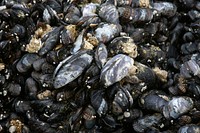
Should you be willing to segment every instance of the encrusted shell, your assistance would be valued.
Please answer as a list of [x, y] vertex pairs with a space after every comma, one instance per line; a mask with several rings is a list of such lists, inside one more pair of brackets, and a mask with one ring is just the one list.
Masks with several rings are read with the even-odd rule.
[[41, 41], [41, 39], [44, 35], [52, 30], [52, 27], [50, 25], [46, 24], [41, 24], [41, 25], [35, 32], [35, 33], [31, 39], [29, 43], [29, 44], [26, 45], [26, 49], [25, 50], [30, 53], [38, 53], [38, 51], [42, 48], [43, 44]]

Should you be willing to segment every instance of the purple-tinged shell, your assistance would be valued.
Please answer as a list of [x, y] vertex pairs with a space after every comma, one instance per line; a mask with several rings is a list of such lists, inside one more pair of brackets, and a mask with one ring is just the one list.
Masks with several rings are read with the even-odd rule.
[[133, 127], [136, 132], [143, 133], [149, 128], [156, 126], [157, 124], [161, 122], [162, 118], [162, 115], [158, 113], [156, 113], [152, 115], [148, 115], [138, 119], [138, 120], [133, 123]]
[[163, 109], [163, 113], [166, 118], [173, 118], [175, 119], [184, 114], [188, 112], [192, 109], [194, 104], [193, 100], [189, 97], [173, 97], [173, 99], [169, 101], [168, 105], [166, 105]]
[[200, 126], [196, 125], [194, 125], [190, 124], [192, 125], [187, 125], [180, 127], [177, 133], [199, 133], [200, 131]]
[[95, 37], [100, 41], [98, 42], [106, 43], [111, 40], [118, 35], [119, 35], [119, 34], [122, 30], [122, 29], [121, 25], [112, 24], [102, 23], [101, 23], [95, 31]]
[[95, 53], [95, 60], [97, 65], [100, 69], [104, 66], [107, 61], [108, 53], [106, 47], [103, 43], [100, 43], [97, 47]]
[[177, 9], [176, 5], [170, 2], [157, 2], [153, 3], [153, 4], [152, 8], [158, 11], [158, 14], [162, 14], [162, 15], [170, 17], [174, 16], [177, 10]]
[[109, 23], [117, 23], [115, 24], [119, 23], [119, 16], [118, 12], [116, 8], [117, 7], [112, 4], [110, 4], [104, 3], [106, 4], [102, 4], [98, 14], [99, 14], [100, 17], [104, 20]]
[[200, 72], [200, 68], [198, 64], [197, 64], [195, 60], [190, 60], [188, 61], [183, 64], [182, 65], [180, 69], [180, 74], [184, 76], [186, 78], [191, 78], [192, 75], [197, 76], [198, 76]]
[[101, 117], [101, 116], [106, 114], [108, 110], [108, 106], [107, 102], [103, 96], [104, 96], [104, 94], [103, 90], [95, 90], [93, 91], [92, 91], [90, 99], [91, 99], [91, 104], [94, 108], [100, 117]]
[[105, 87], [107, 87], [119, 81], [123, 78], [128, 75], [131, 68], [133, 67], [134, 61], [132, 58], [126, 55], [122, 54], [119, 54], [115, 56], [108, 61], [102, 69], [100, 77], [100, 81], [104, 84]]
[[39, 57], [37, 54], [35, 54], [28, 53], [24, 55], [19, 61], [16, 66], [17, 70], [21, 73], [27, 72], [30, 68], [31, 69], [32, 66], [34, 62], [35, 61], [40, 58]]
[[82, 74], [82, 73], [85, 69], [87, 67], [90, 65], [93, 59], [93, 57], [85, 51], [81, 51], [73, 55], [72, 55], [67, 58], [61, 62], [59, 64], [56, 69], [55, 69], [53, 78], [54, 78], [53, 84], [56, 89], [60, 88], [64, 86], [70, 82], [74, 80]]

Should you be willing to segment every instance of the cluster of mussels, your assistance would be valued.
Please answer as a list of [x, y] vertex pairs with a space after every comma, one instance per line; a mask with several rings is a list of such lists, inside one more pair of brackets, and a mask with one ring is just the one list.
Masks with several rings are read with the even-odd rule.
[[141, 133], [200, 133], [200, 35], [200, 2], [197, 0], [169, 0], [167, 1], [157, 0], [47, 0], [2, 0], [0, 3], [0, 133], [59, 133], [78, 132], [83, 133], [87, 132], [92, 133], [109, 132], [122, 133], [134, 132]]

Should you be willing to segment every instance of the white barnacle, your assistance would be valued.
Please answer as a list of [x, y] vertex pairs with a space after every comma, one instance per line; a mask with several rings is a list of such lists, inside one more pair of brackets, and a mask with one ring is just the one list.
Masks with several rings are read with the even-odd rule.
[[15, 133], [16, 129], [16, 126], [10, 126], [9, 128], [9, 132], [11, 133]]
[[124, 113], [124, 117], [128, 118], [128, 116], [129, 118], [131, 114], [130, 113], [130, 112], [125, 111]]
[[3, 92], [3, 96], [6, 96], [7, 95], [7, 91], [5, 89]]
[[119, 93], [119, 97], [123, 97], [123, 94], [121, 93]]
[[145, 87], [142, 87], [141, 92], [145, 91], [147, 88], [147, 86], [143, 86]]
[[147, 61], [148, 63], [152, 62], [151, 59], [148, 59]]
[[164, 128], [165, 125], [162, 123], [160, 126], [160, 128]]
[[43, 115], [48, 118], [51, 117], [45, 113]]
[[64, 99], [60, 98], [59, 97], [58, 101], [62, 101]]
[[90, 89], [91, 89], [91, 86], [87, 85], [87, 88]]

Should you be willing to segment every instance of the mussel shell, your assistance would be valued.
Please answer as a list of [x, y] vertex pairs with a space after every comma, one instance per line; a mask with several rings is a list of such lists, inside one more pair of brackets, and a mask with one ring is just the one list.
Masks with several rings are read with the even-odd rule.
[[170, 17], [174, 16], [177, 10], [177, 8], [175, 4], [168, 2], [158, 2], [156, 3], [157, 2], [153, 3], [153, 9], [157, 10], [158, 12], [159, 13], [168, 17]]
[[24, 101], [19, 99], [15, 99], [14, 103], [13, 101], [13, 106], [16, 112], [19, 113], [26, 113], [27, 111], [32, 109], [30, 103], [30, 101]]
[[193, 42], [195, 39], [195, 37], [192, 32], [186, 32], [183, 36], [183, 40], [186, 42]]
[[75, 24], [78, 23], [79, 20], [81, 16], [81, 13], [78, 7], [77, 8], [74, 4], [72, 5], [71, 3], [70, 5], [66, 5], [64, 8], [64, 12], [66, 12], [66, 14], [64, 18], [64, 21], [71, 24]]
[[26, 72], [31, 68], [33, 63], [34, 63], [35, 60], [39, 59], [39, 56], [37, 54], [33, 54], [29, 53], [27, 54], [26, 54], [21, 58], [17, 64], [16, 68], [17, 68], [18, 71], [22, 73]]
[[100, 8], [98, 13], [101, 18], [105, 21], [109, 23], [119, 23], [119, 16], [118, 12], [116, 8], [113, 4], [109, 4], [105, 3], [106, 4], [102, 4]]
[[53, 78], [54, 80], [54, 88], [59, 88], [64, 86], [75, 79], [80, 76], [85, 69], [89, 66], [93, 59], [93, 57], [87, 52], [89, 51], [81, 51], [76, 54], [77, 55], [72, 55], [67, 58], [61, 62], [60, 63], [56, 68], [54, 72]]
[[123, 54], [119, 54], [115, 56], [109, 60], [108, 61], [102, 69], [100, 76], [100, 82], [106, 87], [107, 87], [119, 81], [123, 78], [128, 75], [130, 70], [133, 66], [134, 60], [128, 56]]
[[62, 8], [59, 2], [55, 0], [49, 0], [47, 1], [46, 1], [42, 4], [47, 5], [48, 5], [58, 13], [61, 13], [62, 12]]
[[186, 113], [192, 109], [194, 104], [193, 100], [189, 97], [173, 97], [173, 99], [169, 101], [168, 105], [163, 108], [163, 113], [166, 119], [167, 118], [172, 118], [176, 119], [177, 118], [181, 115]]
[[133, 127], [135, 131], [141, 133], [145, 132], [146, 129], [147, 131], [147, 129], [152, 127], [156, 125], [161, 122], [162, 118], [162, 115], [158, 113], [154, 113], [156, 114], [145, 116], [143, 117], [138, 119], [138, 120], [133, 123]]
[[143, 94], [140, 99], [140, 104], [144, 109], [157, 111], [158, 112], [162, 112], [163, 107], [167, 105], [168, 103], [167, 98], [168, 100], [168, 96], [166, 96], [166, 94], [162, 92], [158, 91], [151, 90], [153, 91], [150, 91], [146, 93]]
[[196, 5], [195, 6], [197, 10], [200, 10], [200, 2], [196, 1]]
[[96, 113], [94, 109], [91, 105], [87, 105], [89, 106], [83, 111], [83, 118], [85, 119], [84, 124], [87, 129], [90, 129], [94, 127], [96, 121], [95, 117], [96, 118], [95, 114], [96, 116]]
[[58, 64], [59, 60], [57, 56], [57, 52], [55, 51], [49, 51], [47, 54], [46, 58], [47, 62], [48, 62], [52, 64]]
[[101, 23], [95, 31], [95, 37], [100, 41], [98, 42], [106, 43], [112, 39], [120, 33], [122, 29], [121, 25], [117, 24], [119, 25], [113, 24]]
[[130, 122], [131, 124], [132, 121], [141, 117], [143, 117], [143, 114], [141, 110], [137, 109], [131, 109], [130, 111], [126, 111], [124, 112], [124, 116], [123, 120], [126, 122]]
[[184, 54], [189, 54], [194, 53], [198, 50], [197, 46], [198, 48], [197, 43], [185, 43], [181, 45], [181, 52]]
[[18, 24], [16, 25], [11, 29], [11, 33], [15, 34], [16, 35], [20, 37], [18, 38], [22, 38], [25, 37], [26, 32], [26, 28], [25, 30], [24, 26]]
[[50, 32], [47, 37], [42, 48], [38, 51], [38, 53], [40, 56], [44, 55], [48, 52], [53, 49], [58, 42], [60, 38], [60, 31], [65, 27], [61, 26], [59, 27], [57, 27]]
[[33, 78], [29, 77], [26, 81], [25, 86], [25, 90], [28, 95], [30, 99], [36, 99], [36, 95], [38, 91], [39, 87], [38, 89], [38, 84], [37, 83]]
[[186, 125], [181, 127], [180, 127], [177, 133], [196, 133], [200, 132], [200, 126], [196, 125]]
[[178, 119], [178, 123], [181, 125], [183, 125], [190, 124], [192, 122], [192, 118], [191, 117], [187, 115], [182, 115], [184, 116], [180, 116]]
[[196, 1], [194, 0], [179, 0], [180, 2], [184, 4], [184, 6], [188, 7], [186, 8], [191, 8], [195, 5]]
[[66, 89], [68, 90], [63, 90], [57, 93], [56, 96], [56, 100], [59, 101], [65, 101], [71, 98], [72, 98], [75, 93], [75, 91], [73, 90]]
[[137, 47], [134, 42], [133, 39], [132, 39], [129, 37], [117, 37], [111, 41], [108, 46], [109, 53], [113, 56], [113, 55], [122, 54], [126, 54], [133, 58], [136, 58], [138, 53], [137, 52]]
[[135, 62], [135, 65], [137, 68], [136, 74], [137, 78], [141, 80], [147, 84], [148, 86], [152, 86], [152, 84], [155, 88], [156, 87], [155, 84], [157, 80], [157, 78], [155, 72], [149, 67], [145, 65], [138, 62]]
[[148, 8], [149, 7], [151, 3], [150, 4], [151, 0], [117, 0], [117, 5], [120, 6], [124, 6], [139, 7], [144, 7]]
[[49, 123], [42, 121], [38, 119], [36, 120], [29, 120], [29, 124], [33, 126], [30, 127], [31, 131], [35, 132], [39, 132], [43, 133], [41, 132], [46, 133], [44, 132], [48, 133], [46, 132], [50, 133], [54, 133], [57, 131], [52, 127], [51, 126]]
[[47, 5], [45, 10], [43, 12], [43, 19], [46, 23], [51, 24], [52, 24], [52, 25], [57, 23], [59, 18], [58, 19], [57, 12], [49, 6]]
[[188, 88], [188, 91], [195, 97], [199, 97], [200, 95], [200, 88], [199, 84], [195, 83], [191, 83]]
[[18, 84], [14, 83], [10, 83], [7, 87], [8, 87], [8, 90], [12, 96], [19, 96], [22, 90], [21, 86]]
[[135, 23], [144, 22], [148, 22], [152, 20], [153, 18], [153, 11], [151, 9], [147, 8], [137, 8], [123, 7], [119, 7], [118, 10], [120, 18], [121, 21], [126, 23], [127, 22]]
[[107, 61], [108, 53], [107, 49], [105, 45], [106, 44], [100, 43], [97, 47], [95, 53], [95, 60], [97, 65], [100, 69], [103, 68], [103, 67]]
[[55, 70], [55, 66], [49, 63], [46, 62], [42, 64], [41, 69], [43, 74], [53, 74], [54, 70]]
[[33, 66], [34, 70], [39, 71], [41, 70], [42, 64], [46, 62], [46, 59], [44, 58], [41, 58], [37, 59], [37, 60], [33, 62]]
[[106, 126], [107, 126], [111, 129], [117, 128], [115, 127], [118, 125], [119, 125], [116, 121], [112, 115], [107, 115], [103, 118], [102, 119], [102, 120]]
[[108, 105], [106, 99], [104, 97], [104, 91], [102, 90], [95, 90], [91, 92], [91, 97], [90, 95], [91, 103], [91, 104], [94, 108], [100, 117], [101, 117], [101, 116], [106, 114], [108, 109]]
[[129, 91], [123, 88], [123, 89], [118, 90], [117, 93], [116, 93], [112, 103], [112, 110], [113, 114], [118, 115], [119, 115], [125, 111], [129, 110], [130, 107], [131, 109], [133, 102], [133, 101], [132, 97], [129, 92]]
[[188, 61], [183, 64], [182, 65], [180, 69], [180, 74], [184, 76], [186, 78], [191, 78], [194, 74], [194, 76], [198, 75], [197, 76], [199, 75], [199, 70], [200, 70], [199, 66], [196, 62], [195, 60], [190, 60]]

